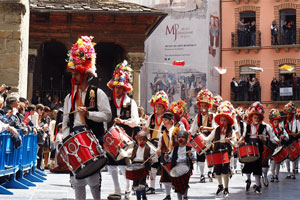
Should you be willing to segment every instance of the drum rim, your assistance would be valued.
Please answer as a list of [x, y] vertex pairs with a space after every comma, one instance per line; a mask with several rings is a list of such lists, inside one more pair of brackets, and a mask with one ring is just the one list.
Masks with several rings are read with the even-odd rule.
[[[78, 135], [79, 134], [87, 132], [89, 132], [93, 134], [93, 136], [95, 136], [94, 133], [89, 130], [83, 130], [77, 133], [72, 136], [71, 134], [76, 132], [74, 132], [74, 131], [66, 137], [64, 138], [62, 144], [64, 144], [70, 140], [72, 138]], [[64, 146], [65, 145], [62, 145], [59, 150]]]
[[[171, 169], [170, 170], [169, 175], [173, 178], [177, 178], [182, 176], [186, 174], [190, 171], [190, 167], [185, 163], [181, 163], [183, 164], [179, 164], [179, 166], [175, 165], [177, 166], [175, 166]], [[172, 170], [175, 168], [180, 166], [186, 166], [188, 170], [186, 170], [188, 171], [183, 174], [179, 176], [174, 176], [170, 175], [172, 174]]]
[[[101, 168], [99, 166], [98, 170], [101, 169], [100, 170], [107, 164], [108, 160], [104, 155], [100, 155], [95, 158], [99, 159], [104, 158], [105, 160], [104, 164]], [[88, 176], [78, 178], [77, 175], [79, 173], [81, 165], [78, 165], [80, 166], [75, 169], [77, 170], [73, 170], [77, 179], [82, 179]], [[84, 163], [82, 163], [86, 165], [86, 167], [89, 163], [93, 163], [92, 162], [95, 157], [92, 158], [88, 160]]]

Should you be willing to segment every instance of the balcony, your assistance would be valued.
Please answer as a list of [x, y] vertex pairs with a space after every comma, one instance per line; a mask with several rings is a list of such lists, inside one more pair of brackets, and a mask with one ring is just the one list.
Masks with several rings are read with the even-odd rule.
[[[236, 4], [241, 4], [239, 3], [243, 0], [232, 0], [236, 2]], [[244, 0], [244, 1], [247, 5], [251, 0]], [[253, 0], [253, 2], [257, 3], [259, 0]]]
[[289, 33], [289, 35], [287, 36], [281, 33], [281, 31], [279, 31], [279, 33], [277, 36], [277, 38], [275, 38], [276, 36], [275, 35], [273, 36], [271, 31], [271, 43], [272, 41], [271, 47], [275, 49], [277, 53], [280, 52], [280, 49], [284, 49], [287, 53], [292, 48], [294, 48], [296, 52], [299, 52], [300, 46], [300, 39], [299, 35], [300, 33], [300, 29], [294, 33]]
[[252, 91], [249, 91], [249, 87], [242, 87], [240, 85], [236, 91], [231, 90], [231, 102], [235, 105], [245, 105], [246, 107], [250, 105], [254, 102], [257, 101], [261, 101], [261, 87], [259, 86]]
[[231, 48], [236, 51], [237, 54], [239, 54], [242, 49], [243, 51], [244, 49], [245, 53], [249, 53], [250, 50], [252, 50], [256, 53], [258, 53], [259, 49], [261, 49], [261, 33], [260, 31], [256, 31], [255, 36], [255, 40], [254, 45], [252, 44], [251, 46], [251, 35], [250, 33], [240, 36], [240, 38], [239, 38], [237, 33], [231, 33], [232, 38], [231, 39]]

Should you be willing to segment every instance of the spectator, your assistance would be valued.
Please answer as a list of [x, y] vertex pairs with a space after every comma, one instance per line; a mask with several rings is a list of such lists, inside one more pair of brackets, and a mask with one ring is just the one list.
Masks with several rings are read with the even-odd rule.
[[56, 110], [60, 108], [61, 106], [62, 108], [62, 105], [61, 100], [60, 102], [58, 96], [54, 96], [53, 101], [51, 103], [51, 108], [52, 110]]
[[295, 44], [296, 42], [296, 26], [294, 21], [291, 21], [290, 24], [290, 42], [291, 44]]
[[246, 23], [245, 25], [243, 17], [238, 23], [237, 27], [238, 39], [238, 45], [239, 47], [244, 46], [244, 39], [245, 27]]
[[243, 40], [244, 44], [243, 46], [250, 46], [251, 40], [250, 26], [250, 22], [249, 22], [245, 24], [244, 36]]
[[272, 45], [278, 45], [278, 28], [275, 20], [273, 20], [271, 27], [272, 42]]
[[249, 99], [250, 101], [254, 101], [254, 88], [255, 80], [254, 82], [255, 78], [251, 78], [253, 79], [249, 82], [249, 86], [248, 93]]
[[31, 103], [35, 105], [40, 104], [42, 103], [40, 93], [38, 90], [35, 92], [35, 94], [32, 99]]
[[252, 46], [256, 46], [256, 26], [255, 21], [252, 21], [250, 27], [250, 31], [251, 41], [250, 45]]
[[276, 77], [274, 77], [271, 83], [272, 99], [273, 101], [277, 101], [279, 93], [279, 90], [280, 84]]
[[45, 106], [49, 107], [50, 109], [51, 105], [51, 97], [49, 92], [48, 91], [45, 95], [45, 96], [42, 100], [42, 104]]
[[3, 84], [0, 86], [0, 96], [1, 94], [4, 99], [5, 102], [8, 93], [11, 88], [10, 86], [5, 86], [7, 85]]
[[234, 101], [238, 101], [238, 99], [239, 93], [238, 95], [239, 91], [239, 87], [237, 81], [236, 83], [236, 78], [233, 78], [231, 84], [231, 91], [233, 94], [233, 99]]
[[239, 83], [240, 91], [240, 101], [247, 101], [248, 99], [248, 82], [246, 81], [244, 76], [243, 75]]
[[260, 101], [260, 84], [258, 80], [258, 78], [254, 78], [254, 101]]
[[282, 26], [284, 38], [284, 42], [285, 44], [289, 44], [289, 29], [288, 24], [286, 20], [284, 20], [283, 26]]
[[293, 91], [293, 97], [294, 99], [292, 100], [297, 100], [299, 99], [299, 95], [300, 81], [298, 76], [297, 78], [295, 73], [293, 73], [292, 81]]

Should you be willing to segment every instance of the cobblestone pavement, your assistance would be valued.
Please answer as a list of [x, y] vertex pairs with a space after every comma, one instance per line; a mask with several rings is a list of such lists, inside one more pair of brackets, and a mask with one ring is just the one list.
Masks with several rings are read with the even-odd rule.
[[[245, 192], [245, 183], [246, 175], [243, 176], [239, 173], [234, 175], [230, 181], [229, 191], [230, 193], [229, 199], [234, 199], [238, 200], [247, 199], [260, 199], [269, 200], [280, 199], [284, 200], [291, 199], [299, 199], [299, 194], [300, 176], [299, 174], [296, 180], [288, 180], [284, 178], [287, 174], [283, 168], [280, 178], [280, 182], [276, 183], [270, 183], [269, 188], [263, 188], [261, 195], [257, 195], [252, 190], [248, 193]], [[37, 183], [37, 187], [32, 187], [28, 190], [20, 189], [10, 189], [15, 195], [0, 195], [0, 199], [7, 200], [70, 200], [74, 199], [74, 193], [69, 183], [69, 174], [55, 174], [47, 172], [47, 180], [42, 183]], [[190, 180], [190, 187], [188, 195], [190, 200], [197, 199], [223, 199], [221, 198], [216, 198], [215, 193], [217, 189], [217, 180], [205, 183], [199, 183], [199, 173], [196, 169]], [[107, 195], [113, 192], [113, 185], [112, 180], [108, 172], [102, 172], [102, 199], [106, 199]], [[156, 186], [156, 195], [148, 195], [148, 200], [156, 200], [163, 199], [165, 196], [164, 190], [160, 188], [159, 181], [159, 177], [158, 175]], [[87, 189], [87, 199], [92, 199], [89, 189]], [[177, 199], [177, 195], [172, 190], [172, 199]], [[121, 181], [121, 186], [124, 191], [124, 180], [122, 176]], [[131, 199], [137, 199], [133, 195]], [[254, 177], [251, 182], [254, 183]], [[122, 196], [124, 200], [124, 194]]]

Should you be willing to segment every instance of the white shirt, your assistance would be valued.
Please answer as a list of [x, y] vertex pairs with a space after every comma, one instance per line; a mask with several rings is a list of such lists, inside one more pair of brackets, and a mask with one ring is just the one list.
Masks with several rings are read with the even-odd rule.
[[[134, 99], [131, 99], [126, 93], [124, 98], [123, 105], [123, 106], [131, 103], [131, 117], [129, 119], [123, 120], [123, 123], [133, 128], [134, 127], [138, 126], [140, 122], [140, 119], [138, 113], [138, 108], [136, 103]], [[121, 103], [122, 98], [116, 98], [116, 104], [118, 105], [122, 104]], [[118, 108], [117, 111], [117, 116], [120, 116], [121, 112], [121, 108]]]
[[[257, 128], [258, 128], [259, 130], [260, 125], [259, 127], [258, 125], [256, 129], [256, 126], [253, 125], [253, 123], [251, 123], [250, 133], [249, 138], [250, 138], [254, 139], [258, 137], [258, 131]], [[266, 131], [268, 130], [264, 129], [262, 134], [264, 137], [264, 139], [266, 135]], [[246, 130], [243, 135], [245, 138], [247, 133], [246, 132]], [[247, 127], [246, 128], [247, 130]]]
[[[178, 146], [178, 154], [177, 154], [178, 156], [176, 162], [179, 163], [185, 163], [187, 161], [188, 155], [186, 152], [186, 146], [182, 147]], [[196, 160], [196, 154], [194, 150], [192, 153], [191, 159], [193, 160]], [[169, 154], [168, 161], [171, 161], [173, 154], [174, 150]]]
[[[151, 118], [155, 116], [154, 115], [153, 113], [148, 119], [145, 125], [145, 127], [149, 128], [151, 124]], [[161, 132], [163, 131], [161, 131], [163, 124], [164, 123], [161, 123], [157, 131], [157, 138], [161, 138], [160, 137], [162, 133]], [[158, 121], [159, 123], [161, 119], [162, 121], [162, 116], [158, 116], [157, 122]], [[155, 125], [156, 127], [156, 123], [155, 121]]]
[[[143, 162], [145, 161], [144, 158], [145, 145], [144, 147], [138, 146], [138, 148], [136, 154], [136, 155], [133, 161]], [[150, 156], [152, 157], [151, 160], [152, 163], [158, 162], [158, 160], [156, 152], [152, 151], [154, 150], [150, 148]]]
[[[199, 127], [198, 126], [198, 115], [200, 114], [197, 114], [194, 119], [190, 129], [191, 134], [193, 135], [197, 133]], [[216, 128], [218, 126], [215, 122], [214, 118], [214, 114], [213, 116], [212, 124], [212, 128]], [[202, 116], [202, 125], [204, 121], [205, 120], [205, 116]]]
[[[288, 141], [289, 140], [289, 136], [285, 129], [283, 127], [282, 131], [283, 129], [284, 140]], [[272, 128], [272, 132], [273, 131], [275, 136], [277, 136], [275, 137], [279, 139], [277, 140], [280, 140], [279, 135], [276, 135], [275, 130]], [[277, 129], [277, 131], [279, 131], [279, 127], [275, 129]]]
[[[168, 128], [169, 138], [170, 144], [172, 144], [172, 135], [174, 128], [174, 124], [169, 130]], [[163, 139], [163, 134], [161, 134], [160, 138], [159, 136], [158, 149], [161, 149], [161, 143]]]
[[266, 130], [267, 128], [266, 134], [267, 132], [269, 136], [271, 141], [272, 142], [276, 144], [278, 141], [279, 143], [279, 140], [276, 136], [274, 132], [272, 127], [268, 124], [265, 124], [264, 122], [262, 123], [266, 125]]
[[[89, 115], [88, 119], [93, 121], [96, 122], [108, 122], [110, 121], [112, 116], [110, 106], [107, 95], [99, 88], [97, 90], [97, 107], [98, 111], [88, 111]], [[63, 124], [62, 126], [63, 138], [67, 137], [70, 133], [70, 128], [67, 126], [69, 121], [69, 115], [63, 115]], [[63, 113], [65, 114], [70, 112], [71, 108], [71, 96], [70, 94], [66, 96], [64, 103]], [[81, 122], [80, 117], [78, 112], [74, 114], [74, 127], [85, 125]], [[82, 102], [85, 102], [86, 93], [88, 88], [86, 88], [86, 90], [82, 92]], [[75, 110], [77, 109], [77, 105], [75, 101]], [[74, 91], [74, 95], [75, 97], [76, 88]]]
[[296, 132], [297, 122], [296, 118], [294, 117], [292, 122], [288, 122], [287, 121], [289, 130], [293, 131], [291, 132]]

